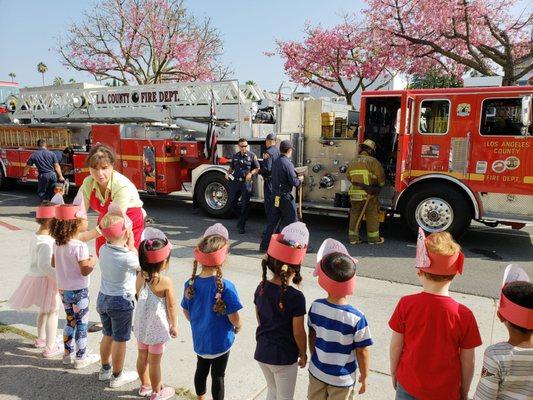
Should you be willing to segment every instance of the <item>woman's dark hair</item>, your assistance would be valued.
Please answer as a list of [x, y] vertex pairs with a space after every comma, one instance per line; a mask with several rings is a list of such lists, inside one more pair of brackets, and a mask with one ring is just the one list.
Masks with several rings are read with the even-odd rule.
[[337, 282], [344, 282], [349, 280], [355, 275], [356, 271], [356, 264], [352, 258], [342, 253], [338, 252], [334, 252], [329, 254], [322, 259], [320, 264], [323, 272], [331, 279]]
[[140, 243], [139, 250], [139, 263], [142, 270], [143, 276], [146, 282], [151, 283], [157, 278], [165, 263], [170, 258], [170, 254], [166, 259], [156, 263], [150, 263], [147, 261], [146, 252], [148, 251], [157, 250], [161, 249], [167, 245], [168, 241], [162, 239], [157, 238], [153, 239], [144, 240]]
[[275, 275], [280, 277], [281, 283], [281, 288], [278, 306], [281, 310], [284, 310], [284, 297], [288, 289], [289, 283], [288, 281], [291, 275], [294, 274], [293, 281], [297, 286], [302, 281], [302, 277], [300, 273], [301, 265], [288, 264], [273, 257], [267, 254], [267, 255], [262, 261], [262, 278], [260, 292], [262, 296], [267, 279], [267, 268]]
[[90, 168], [95, 168], [103, 163], [107, 163], [113, 167], [116, 159], [116, 155], [113, 149], [106, 145], [102, 144], [97, 144], [92, 147], [87, 157], [86, 162], [86, 166]]
[[[505, 285], [502, 290], [505, 297], [514, 303], [522, 307], [529, 309], [533, 309], [533, 283], [525, 281], [515, 281]], [[524, 334], [533, 332], [533, 330], [518, 326], [508, 321], [511, 326], [517, 330]]]
[[54, 238], [56, 243], [58, 246], [67, 244], [69, 240], [73, 238], [77, 232], [83, 220], [78, 218], [71, 220], [60, 220], [53, 218], [50, 224], [50, 235]]

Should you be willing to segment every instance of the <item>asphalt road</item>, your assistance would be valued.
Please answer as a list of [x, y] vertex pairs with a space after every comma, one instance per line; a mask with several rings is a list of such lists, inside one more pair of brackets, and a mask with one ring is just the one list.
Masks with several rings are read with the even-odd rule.
[[[521, 265], [533, 278], [533, 227], [529, 226], [519, 231], [515, 231], [505, 227], [492, 228], [475, 223], [460, 240], [466, 259], [464, 274], [456, 279], [451, 287], [454, 291], [488, 297], [497, 297], [500, 287], [502, 274], [506, 265], [512, 263]], [[258, 251], [260, 236], [266, 222], [262, 209], [251, 210], [246, 234], [241, 235], [236, 231], [236, 219], [216, 220], [205, 215], [199, 211], [193, 211], [191, 202], [172, 196], [164, 198], [143, 197], [148, 215], [154, 219], [153, 226], [162, 229], [176, 245], [193, 248], [199, 237], [207, 227], [215, 222], [222, 222], [227, 226], [232, 242], [231, 252], [235, 254], [262, 257]], [[365, 244], [355, 246], [347, 245], [353, 256], [359, 259], [358, 275], [394, 282], [417, 284], [417, 278], [413, 268], [416, 244], [398, 218], [382, 225], [381, 231], [386, 240], [383, 246], [372, 246]], [[0, 192], [0, 217], [5, 216], [24, 219], [33, 219], [32, 209], [38, 204], [34, 185], [19, 185], [12, 190]], [[316, 251], [323, 239], [330, 237], [342, 241], [346, 241], [347, 219], [312, 215], [304, 215], [304, 221], [309, 227], [312, 245]], [[305, 266], [313, 269], [316, 255], [312, 253], [306, 257]]]

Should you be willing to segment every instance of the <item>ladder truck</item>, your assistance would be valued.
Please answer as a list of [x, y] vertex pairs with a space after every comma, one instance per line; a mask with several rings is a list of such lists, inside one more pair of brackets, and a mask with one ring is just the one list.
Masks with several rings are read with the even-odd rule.
[[[533, 86], [385, 91], [369, 91], [362, 94], [360, 113], [347, 106], [326, 100], [304, 97], [281, 100], [253, 85], [239, 86], [238, 81], [223, 81], [111, 87], [80, 83], [21, 89], [19, 94], [8, 99], [7, 105], [13, 125], [0, 125], [0, 185], [5, 186], [20, 178], [27, 159], [36, 146], [37, 138], [47, 138], [50, 148], [61, 150], [67, 147], [71, 150], [61, 163], [64, 173], [74, 185], [80, 185], [89, 172], [84, 163], [90, 146], [98, 142], [110, 145], [117, 153], [117, 169], [148, 195], [164, 195], [176, 192], [187, 193], [199, 207], [211, 216], [224, 218], [231, 215], [228, 183], [224, 178], [228, 161], [236, 150], [237, 139], [244, 136], [260, 159], [264, 151], [264, 137], [272, 132], [295, 143], [294, 164], [305, 172], [302, 206], [304, 212], [341, 216], [346, 216], [350, 205], [347, 194], [350, 184], [345, 173], [347, 165], [357, 153], [359, 143], [366, 138], [374, 140], [378, 147], [377, 157], [385, 168], [388, 181], [380, 194], [381, 206], [391, 214], [400, 214], [407, 228], [416, 233], [418, 225], [428, 232], [448, 230], [457, 235], [463, 233], [473, 219], [492, 226], [502, 223], [518, 228], [533, 222], [533, 142], [531, 123]], [[219, 159], [212, 164], [205, 153], [205, 135], [215, 109]], [[254, 182], [254, 202], [263, 202], [262, 179], [259, 175]]]

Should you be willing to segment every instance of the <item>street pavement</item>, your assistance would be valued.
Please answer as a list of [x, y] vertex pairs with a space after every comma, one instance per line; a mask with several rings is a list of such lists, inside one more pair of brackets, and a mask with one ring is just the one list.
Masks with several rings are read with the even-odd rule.
[[[79, 372], [62, 368], [60, 359], [44, 360], [36, 349], [31, 348], [31, 342], [11, 334], [1, 334], [0, 339], [0, 399], [50, 399], [54, 398], [97, 399], [135, 398], [136, 383], [114, 390], [97, 381], [98, 365]], [[232, 253], [223, 269], [224, 276], [235, 283], [244, 306], [241, 314], [245, 324], [232, 349], [226, 376], [226, 400], [266, 399], [265, 381], [259, 368], [253, 359], [256, 323], [253, 302], [253, 293], [261, 277], [260, 259], [251, 243], [243, 247], [241, 239], [232, 242]], [[356, 295], [350, 298], [350, 303], [359, 308], [367, 315], [375, 343], [371, 350], [369, 386], [364, 398], [374, 400], [393, 399], [394, 395], [388, 371], [388, 347], [390, 332], [387, 322], [400, 296], [420, 291], [420, 287], [386, 280], [358, 277]], [[0, 290], [0, 323], [9, 324], [35, 335], [35, 311], [12, 311], [5, 302], [21, 280], [29, 265], [28, 244], [37, 225], [26, 214], [9, 213], [7, 205], [0, 204], [0, 248], [1, 254], [0, 271], [3, 281]], [[168, 273], [175, 284], [178, 296], [182, 295], [183, 284], [190, 276], [192, 265], [192, 246], [211, 221], [198, 215], [196, 225], [175, 224], [172, 218], [155, 217], [175, 244]], [[193, 377], [195, 366], [190, 327], [181, 314], [178, 338], [170, 341], [163, 357], [162, 366], [164, 382], [182, 392], [193, 392]], [[481, 366], [483, 348], [494, 342], [507, 339], [505, 330], [495, 317], [495, 299], [454, 292], [453, 297], [468, 306], [474, 313], [478, 322], [484, 345], [476, 351], [476, 372], [472, 391], [475, 387]], [[309, 303], [325, 295], [312, 276], [312, 259], [310, 255], [302, 274], [304, 279], [301, 287]], [[92, 275], [90, 321], [99, 320], [94, 305], [99, 286], [100, 273], [97, 267]], [[295, 399], [305, 399], [308, 379], [307, 371], [303, 368], [298, 375]], [[136, 355], [135, 341], [131, 340], [127, 347], [126, 367], [134, 370]], [[90, 333], [88, 347], [97, 351], [102, 333]], [[362, 267], [375, 257], [371, 254], [364, 255], [353, 254], [360, 258]], [[412, 263], [414, 248], [409, 248], [410, 257], [405, 263]], [[194, 397], [184, 395], [177, 398], [189, 399]], [[94, 214], [90, 219], [90, 226], [94, 225]], [[147, 204], [151, 215], [153, 205]], [[408, 272], [415, 276], [414, 267]], [[64, 322], [61, 315], [60, 327]], [[529, 261], [525, 266], [532, 267]]]

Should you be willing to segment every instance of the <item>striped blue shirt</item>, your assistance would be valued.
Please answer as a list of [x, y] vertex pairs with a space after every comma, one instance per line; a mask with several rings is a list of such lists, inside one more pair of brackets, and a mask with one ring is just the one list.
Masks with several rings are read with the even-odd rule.
[[343, 387], [349, 387], [355, 384], [357, 364], [355, 356], [355, 349], [369, 346], [373, 344], [366, 318], [362, 312], [350, 305], [337, 305], [330, 303], [325, 299], [314, 300], [311, 306], [308, 317], [308, 325], [316, 332], [315, 351], [310, 361], [309, 372], [317, 379], [332, 386]]

